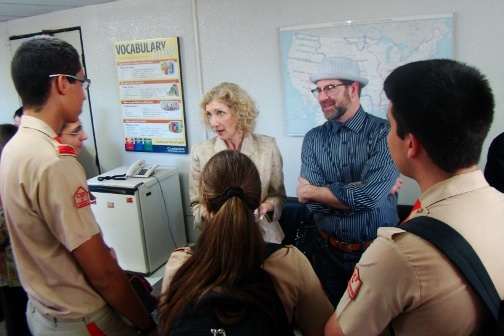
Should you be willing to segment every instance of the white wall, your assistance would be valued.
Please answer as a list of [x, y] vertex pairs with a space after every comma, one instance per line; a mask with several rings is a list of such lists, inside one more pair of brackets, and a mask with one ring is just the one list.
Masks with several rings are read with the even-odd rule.
[[17, 94], [12, 82], [10, 74], [10, 66], [11, 56], [9, 42], [8, 22], [0, 22], [0, 73], [1, 77], [0, 82], [0, 123], [13, 123], [13, 114], [21, 105], [20, 101], [17, 97]]
[[[342, 1], [326, 0], [241, 0], [197, 0], [193, 2], [189, 0], [124, 0], [110, 3], [0, 23], [0, 99], [2, 103], [0, 122], [11, 122], [13, 113], [19, 102], [10, 83], [8, 36], [31, 33], [46, 29], [56, 29], [78, 26], [82, 28], [88, 75], [93, 81], [90, 91], [102, 172], [141, 158], [147, 161], [179, 167], [187, 227], [192, 227], [188, 205], [188, 155], [125, 152], [113, 48], [113, 42], [173, 36], [180, 36], [188, 139], [189, 146], [206, 139], [206, 132], [197, 115], [200, 93], [223, 81], [235, 82], [248, 91], [255, 99], [261, 111], [255, 132], [275, 136], [283, 156], [285, 181], [288, 196], [294, 196], [300, 167], [300, 152], [302, 137], [286, 137], [281, 70], [279, 27], [297, 25], [391, 17], [454, 13], [454, 34], [455, 58], [475, 66], [488, 76], [495, 93], [497, 106], [494, 123], [484, 148], [480, 166], [484, 166], [489, 141], [504, 130], [504, 118], [501, 109], [504, 104], [504, 79], [501, 61], [504, 49], [501, 41], [504, 31], [500, 15], [504, 10], [504, 2], [500, 0], [487, 0], [483, 5], [471, 0], [385, 0], [381, 1], [367, 0]], [[400, 193], [400, 203], [412, 204], [419, 194], [419, 189], [413, 181], [407, 179]], [[198, 79], [198, 57], [201, 57], [202, 87]], [[194, 239], [194, 233], [190, 231], [190, 240]], [[199, 33], [199, 45], [196, 37]]]

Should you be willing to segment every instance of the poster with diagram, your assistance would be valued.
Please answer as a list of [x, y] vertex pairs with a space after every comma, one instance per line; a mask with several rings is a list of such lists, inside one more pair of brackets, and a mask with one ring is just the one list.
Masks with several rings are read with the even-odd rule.
[[178, 37], [165, 38], [120, 42], [114, 44], [120, 99], [124, 129], [124, 142], [126, 151], [167, 153], [184, 154], [188, 153], [181, 73], [179, 46], [179, 41]]

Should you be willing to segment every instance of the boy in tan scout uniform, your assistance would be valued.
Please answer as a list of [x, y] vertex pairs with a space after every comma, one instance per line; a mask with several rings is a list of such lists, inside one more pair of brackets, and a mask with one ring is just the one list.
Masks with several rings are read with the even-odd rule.
[[[471, 245], [478, 254], [494, 283], [501, 298], [504, 299], [504, 245], [501, 241], [504, 234], [504, 195], [488, 185], [482, 173], [477, 167], [483, 144], [493, 118], [494, 100], [488, 80], [475, 68], [450, 60], [430, 60], [407, 64], [394, 70], [385, 81], [384, 89], [390, 101], [388, 115], [391, 126], [388, 142], [392, 157], [400, 172], [418, 181], [422, 194], [409, 217], [428, 216], [445, 222], [459, 232]], [[483, 302], [465, 279], [442, 253], [426, 241], [399, 228], [379, 228], [378, 237], [364, 254], [356, 267], [346, 292], [326, 326], [326, 335], [375, 335], [388, 334], [392, 331], [397, 335], [488, 335], [487, 325], [491, 317]]]
[[[25, 41], [15, 53], [11, 68], [14, 83], [23, 103], [24, 114], [18, 132], [3, 150], [0, 168], [0, 188], [9, 232], [21, 282], [28, 295], [27, 320], [33, 335], [135, 335], [139, 332], [144, 335], [157, 335], [156, 325], [135, 293], [124, 273], [110, 253], [102, 238], [100, 231], [89, 205], [91, 201], [83, 169], [76, 160], [73, 146], [61, 144], [57, 134], [65, 123], [77, 122], [90, 80], [86, 78], [77, 51], [68, 43], [52, 37], [44, 36]], [[134, 326], [127, 325], [119, 314], [128, 319]]]

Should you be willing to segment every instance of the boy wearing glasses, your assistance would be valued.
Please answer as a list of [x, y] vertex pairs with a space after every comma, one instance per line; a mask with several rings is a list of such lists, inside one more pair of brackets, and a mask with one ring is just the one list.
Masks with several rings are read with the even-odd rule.
[[[86, 98], [84, 90], [89, 86], [90, 80], [86, 78], [77, 51], [67, 42], [48, 36], [41, 36], [25, 41], [16, 51], [11, 66], [12, 77], [17, 91], [21, 98], [24, 112], [19, 129], [3, 151], [0, 167], [0, 191], [5, 211], [6, 219], [21, 282], [28, 295], [27, 321], [33, 335], [63, 334], [74, 335], [137, 335], [137, 330], [145, 335], [157, 335], [156, 325], [131, 286], [126, 276], [106, 247], [90, 207], [90, 197], [83, 169], [77, 161], [75, 148], [61, 143], [58, 135], [64, 124], [78, 122], [83, 102]], [[119, 314], [129, 320], [136, 328], [126, 324]]]
[[309, 78], [317, 87], [311, 91], [316, 97], [327, 120], [324, 124], [309, 131], [304, 138], [301, 156], [302, 161], [300, 183], [296, 191], [299, 201], [306, 204], [312, 213], [319, 232], [319, 248], [315, 249], [314, 268], [332, 304], [336, 306], [346, 289], [356, 263], [375, 238], [379, 227], [386, 226], [394, 226], [398, 224], [396, 182], [401, 183], [397, 169], [392, 160], [387, 146], [386, 137], [390, 127], [387, 121], [366, 113], [360, 105], [360, 97], [361, 89], [368, 84], [368, 80], [360, 76], [359, 66], [355, 60], [344, 57], [328, 57], [320, 65], [316, 73]]
[[60, 139], [63, 144], [71, 145], [74, 149], [77, 156], [78, 156], [83, 146], [83, 142], [88, 138], [87, 134], [84, 129], [81, 121], [80, 120], [74, 123], [65, 123], [59, 134]]

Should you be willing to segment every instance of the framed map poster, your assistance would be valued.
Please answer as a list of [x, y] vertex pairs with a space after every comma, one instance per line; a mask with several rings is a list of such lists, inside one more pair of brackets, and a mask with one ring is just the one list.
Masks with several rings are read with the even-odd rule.
[[369, 79], [369, 83], [362, 91], [360, 101], [364, 111], [385, 119], [388, 106], [388, 101], [382, 89], [384, 80], [391, 71], [401, 65], [419, 60], [439, 58], [453, 58], [453, 14], [435, 15], [341, 22], [280, 28], [282, 66], [287, 126], [287, 134], [301, 136], [314, 127], [322, 124], [326, 121], [319, 104], [310, 91], [316, 86], [309, 81], [309, 76], [316, 71], [318, 65], [325, 57], [338, 56], [350, 57], [358, 61], [362, 77]]
[[114, 47], [124, 128], [124, 142], [126, 151], [187, 154], [188, 150], [185, 119], [178, 37], [121, 42], [114, 43]]

